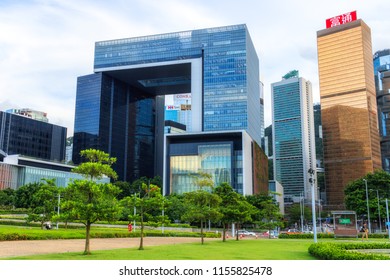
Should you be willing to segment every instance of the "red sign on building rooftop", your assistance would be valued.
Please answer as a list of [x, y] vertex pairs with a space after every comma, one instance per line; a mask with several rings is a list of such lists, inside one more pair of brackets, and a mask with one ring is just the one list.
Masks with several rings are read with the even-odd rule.
[[357, 20], [357, 15], [356, 11], [352, 11], [352, 12], [347, 13], [337, 16], [330, 18], [326, 20], [326, 28], [329, 28], [340, 25]]

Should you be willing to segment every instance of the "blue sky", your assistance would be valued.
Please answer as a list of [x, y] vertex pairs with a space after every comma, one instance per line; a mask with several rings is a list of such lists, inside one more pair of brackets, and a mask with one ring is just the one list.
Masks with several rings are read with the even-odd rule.
[[0, 110], [11, 108], [30, 108], [47, 112], [50, 122], [67, 127], [69, 136], [73, 134], [75, 97], [77, 76], [93, 73], [94, 42], [98, 41], [180, 31], [246, 23], [260, 60], [260, 80], [264, 83], [266, 108], [265, 113], [266, 125], [271, 124], [270, 91], [270, 84], [279, 81], [284, 74], [293, 69], [299, 70], [301, 76], [311, 81], [313, 85], [314, 101], [319, 102], [316, 32], [325, 28], [325, 20], [333, 16], [356, 10], [358, 17], [362, 19], [371, 27], [373, 52], [390, 47], [390, 23], [388, 0], [374, 0], [368, 1], [348, 0], [308, 1], [298, 0], [292, 1], [284, 0], [274, 1], [256, 0], [226, 1], [152, 0], [65, 0], [7, 1], [1, 0], [0, 5]]

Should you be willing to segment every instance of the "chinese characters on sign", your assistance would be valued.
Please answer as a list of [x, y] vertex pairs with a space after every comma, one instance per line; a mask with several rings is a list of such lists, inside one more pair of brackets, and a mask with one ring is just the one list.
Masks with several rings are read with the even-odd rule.
[[330, 18], [326, 20], [326, 28], [329, 28], [340, 25], [357, 20], [357, 16], [356, 11], [354, 11], [352, 12], [346, 13], [341, 15]]

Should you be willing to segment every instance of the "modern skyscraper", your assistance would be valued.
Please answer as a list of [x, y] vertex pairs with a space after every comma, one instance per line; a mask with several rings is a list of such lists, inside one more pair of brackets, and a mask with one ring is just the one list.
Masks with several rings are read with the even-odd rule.
[[32, 118], [16, 114], [8, 113], [0, 111], [0, 150], [2, 150], [9, 155], [13, 155], [18, 154], [39, 159], [56, 161], [60, 162], [65, 159], [65, 152], [67, 129], [63, 127], [45, 122], [32, 119]]
[[386, 172], [390, 172], [390, 49], [375, 52], [373, 61], [374, 67], [375, 83], [376, 89], [378, 116], [381, 149], [382, 167]]
[[[298, 77], [298, 72], [296, 71], [291, 75], [286, 75], [282, 81], [271, 84], [272, 99], [273, 143], [274, 179], [283, 185], [285, 201], [289, 201], [302, 195], [307, 199], [311, 200], [311, 185], [309, 181], [309, 169], [314, 170], [314, 179], [316, 176], [316, 161], [313, 108], [312, 89], [310, 82]], [[318, 197], [315, 184], [315, 197]]]
[[361, 177], [381, 166], [381, 162], [377, 115], [377, 110], [372, 58], [371, 33], [370, 29], [361, 19], [355, 20], [349, 13], [332, 19], [339, 24], [317, 32], [318, 59], [324, 151], [324, 163], [326, 178], [326, 197], [328, 206], [334, 209], [344, 209], [344, 188], [351, 181]]
[[246, 25], [229, 26], [107, 41], [97, 42], [95, 48], [94, 74], [78, 77], [76, 104], [73, 157], [74, 164], [80, 163], [79, 151], [93, 147], [107, 152], [118, 159], [115, 168], [121, 180], [132, 181], [142, 176], [163, 175], [164, 95], [191, 93], [191, 132], [214, 131], [245, 130], [260, 146], [261, 140], [261, 116], [259, 97], [259, 61], [248, 31]]

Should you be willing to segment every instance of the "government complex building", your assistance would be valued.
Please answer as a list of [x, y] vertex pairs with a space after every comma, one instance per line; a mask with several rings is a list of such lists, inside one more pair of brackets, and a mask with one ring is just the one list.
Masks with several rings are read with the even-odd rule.
[[[246, 25], [229, 26], [97, 42], [95, 46], [94, 73], [78, 78], [76, 102], [73, 153], [73, 162], [78, 165], [81, 160], [79, 156], [80, 151], [89, 148], [102, 150], [117, 158], [117, 162], [114, 167], [121, 180], [130, 182], [143, 176], [152, 177], [159, 174], [164, 180], [164, 194], [173, 192], [182, 193], [192, 184], [191, 174], [201, 171], [206, 171], [213, 175], [214, 182], [227, 181], [239, 192], [246, 194], [268, 189], [267, 160], [260, 147], [264, 120], [263, 103], [260, 95], [259, 61], [248, 31]], [[176, 105], [190, 112], [183, 112], [187, 132], [179, 135], [164, 135], [165, 111], [165, 96], [185, 94], [191, 99]]]

